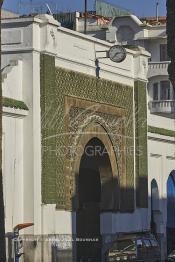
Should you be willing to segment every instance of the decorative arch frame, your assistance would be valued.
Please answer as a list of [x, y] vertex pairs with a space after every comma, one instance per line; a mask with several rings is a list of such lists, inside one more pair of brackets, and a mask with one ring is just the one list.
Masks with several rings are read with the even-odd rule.
[[[120, 197], [120, 192], [119, 187], [120, 189], [119, 182], [119, 176], [118, 165], [116, 157], [111, 140], [109, 136], [103, 126], [96, 122], [94, 122], [85, 128], [83, 134], [82, 134], [78, 144], [77, 147], [76, 157], [72, 167], [72, 176], [74, 176], [74, 193], [76, 197], [76, 201], [74, 203], [76, 210], [78, 207], [78, 202], [79, 202], [78, 198], [76, 181], [78, 180], [79, 173], [79, 169], [82, 156], [84, 152], [84, 150], [89, 141], [94, 138], [98, 138], [103, 144], [107, 151], [111, 165], [112, 175], [113, 178], [118, 181], [118, 187], [116, 188], [117, 194], [117, 203], [116, 201], [114, 208], [113, 206], [114, 211], [119, 209]], [[110, 181], [110, 177], [106, 177], [105, 183], [106, 181], [107, 183], [109, 179]], [[101, 174], [100, 172], [101, 182], [101, 186], [103, 182], [102, 179]]]
[[110, 211], [118, 211], [120, 208], [121, 198], [121, 188], [125, 188], [127, 182], [126, 175], [126, 145], [125, 126], [126, 110], [123, 108], [101, 103], [70, 96], [65, 96], [65, 116], [64, 121], [66, 134], [69, 134], [65, 142], [66, 148], [71, 148], [65, 156], [64, 166], [65, 182], [65, 209], [76, 211], [78, 209], [77, 188], [77, 184], [76, 184], [81, 158], [86, 144], [94, 137], [98, 138], [104, 145], [109, 155], [109, 159], [111, 164], [113, 179], [117, 180], [117, 200], [114, 208]]
[[[126, 114], [125, 109], [108, 105], [97, 103], [87, 100], [80, 100], [79, 98], [66, 96], [65, 99], [65, 130], [69, 130], [70, 117], [69, 114], [72, 108], [88, 111], [91, 107], [95, 108], [93, 114], [90, 114], [88, 117], [84, 116], [81, 119], [79, 126], [76, 126], [76, 134], [73, 134], [73, 140], [71, 143], [74, 149], [65, 160], [64, 173], [65, 171], [65, 183], [66, 193], [65, 197], [66, 203], [66, 209], [76, 211], [78, 208], [77, 187], [76, 181], [78, 177], [81, 158], [83, 154], [85, 146], [91, 139], [96, 137], [102, 142], [108, 153], [111, 166], [113, 179], [117, 180], [117, 200], [115, 203], [114, 208], [110, 211], [118, 211], [120, 208], [121, 196], [120, 188], [126, 184], [126, 168], [125, 141], [126, 139], [123, 118], [124, 120]], [[110, 130], [110, 128], [103, 117], [102, 114], [113, 116], [119, 120], [118, 125], [120, 129], [119, 137], [117, 138], [120, 144], [119, 145], [115, 137], [119, 134], [113, 130]], [[118, 150], [120, 155], [118, 156], [115, 148]], [[67, 145], [69, 148], [69, 142], [67, 138]]]

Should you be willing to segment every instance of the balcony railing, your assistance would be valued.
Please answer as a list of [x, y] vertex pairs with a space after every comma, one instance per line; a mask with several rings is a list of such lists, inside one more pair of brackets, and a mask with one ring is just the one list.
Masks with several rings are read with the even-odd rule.
[[150, 78], [154, 76], [164, 75], [168, 75], [168, 71], [167, 73], [169, 63], [171, 62], [168, 61], [164, 61], [166, 62], [149, 62], [148, 78]]
[[160, 100], [158, 101], [150, 101], [149, 104], [149, 108], [151, 113], [158, 114], [168, 114], [172, 115], [172, 113], [175, 117], [175, 100], [164, 100], [160, 101]]

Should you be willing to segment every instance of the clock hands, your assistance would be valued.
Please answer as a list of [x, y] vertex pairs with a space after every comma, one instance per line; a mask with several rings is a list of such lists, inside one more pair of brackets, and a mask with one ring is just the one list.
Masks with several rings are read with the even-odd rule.
[[111, 58], [113, 59], [119, 54], [121, 54], [121, 52], [119, 52], [115, 53], [115, 55]]

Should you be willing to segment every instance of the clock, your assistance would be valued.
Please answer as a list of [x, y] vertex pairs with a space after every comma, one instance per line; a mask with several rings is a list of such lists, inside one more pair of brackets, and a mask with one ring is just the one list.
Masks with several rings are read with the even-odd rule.
[[124, 47], [119, 45], [115, 45], [113, 46], [109, 49], [108, 54], [109, 58], [114, 62], [119, 63], [125, 60], [126, 56], [126, 51]]

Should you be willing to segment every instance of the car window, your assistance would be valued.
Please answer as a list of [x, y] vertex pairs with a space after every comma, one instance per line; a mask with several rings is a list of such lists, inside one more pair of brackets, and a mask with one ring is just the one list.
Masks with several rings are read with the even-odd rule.
[[149, 240], [148, 239], [144, 239], [143, 241], [145, 246], [147, 247], [151, 247], [151, 244]]
[[128, 240], [119, 240], [113, 244], [112, 249], [112, 250], [121, 251], [134, 251], [136, 249], [135, 245], [135, 241], [131, 239], [126, 239]]
[[157, 247], [158, 246], [158, 242], [156, 240], [152, 239], [150, 239], [150, 241], [153, 247]]
[[138, 247], [143, 246], [142, 240], [141, 239], [137, 239], [137, 243], [136, 241], [137, 245], [137, 247], [140, 246]]

